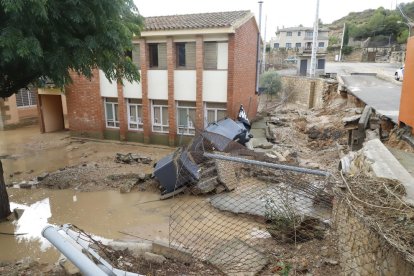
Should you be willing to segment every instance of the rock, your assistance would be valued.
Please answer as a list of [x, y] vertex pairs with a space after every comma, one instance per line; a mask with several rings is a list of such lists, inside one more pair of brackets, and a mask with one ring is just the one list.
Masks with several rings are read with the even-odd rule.
[[235, 166], [233, 162], [231, 162], [220, 160], [215, 160], [215, 165], [217, 172], [217, 179], [220, 183], [224, 185], [227, 191], [231, 191], [235, 189], [237, 187], [238, 181], [236, 177], [235, 170]]
[[65, 273], [65, 275], [73, 275], [80, 276], [81, 274], [79, 269], [70, 261], [65, 257], [62, 254], [58, 261], [58, 264], [64, 269]]
[[136, 183], [136, 181], [135, 180], [131, 180], [123, 184], [120, 188], [120, 193], [129, 193]]
[[338, 265], [339, 263], [338, 261], [328, 258], [327, 258], [323, 261], [327, 264], [332, 265]]
[[115, 250], [119, 250], [124, 251], [122, 250], [128, 249], [134, 256], [135, 257], [139, 257], [143, 255], [144, 253], [153, 251], [152, 250], [152, 243], [146, 242], [126, 242], [115, 241], [111, 241], [107, 244]]
[[197, 195], [200, 194], [205, 194], [214, 191], [218, 183], [217, 181], [217, 177], [215, 176], [199, 181], [192, 189], [192, 193]]
[[146, 261], [157, 264], [163, 264], [166, 260], [165, 256], [154, 254], [155, 253], [145, 252], [143, 257]]
[[16, 208], [13, 210], [14, 215], [17, 221], [18, 220], [19, 220], [23, 214], [25, 210], [24, 209]]
[[226, 191], [226, 188], [222, 185], [217, 185], [216, 188], [216, 192], [215, 190], [216, 194], [224, 193], [222, 192]]
[[31, 189], [32, 187], [32, 185], [28, 183], [27, 183], [24, 181], [20, 183], [19, 186], [20, 188], [25, 189]]
[[141, 156], [137, 154], [129, 153], [128, 154], [116, 153], [115, 162], [119, 163], [123, 163], [128, 164], [137, 163], [150, 164], [152, 161], [152, 159], [146, 156]]

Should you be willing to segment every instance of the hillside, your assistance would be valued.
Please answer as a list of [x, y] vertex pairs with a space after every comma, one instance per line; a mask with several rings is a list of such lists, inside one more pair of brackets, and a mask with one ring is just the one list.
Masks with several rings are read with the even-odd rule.
[[[361, 12], [351, 12], [346, 16], [334, 21], [330, 24], [325, 24], [324, 26], [329, 28], [330, 32], [329, 36], [333, 38], [332, 41], [338, 41], [342, 36], [343, 26], [345, 22], [349, 28], [349, 37], [359, 40], [364, 40], [370, 37], [378, 40], [378, 41], [391, 39], [391, 42], [404, 43], [408, 36], [408, 30], [407, 25], [399, 22], [408, 22], [406, 20], [398, 9], [394, 10], [386, 9], [380, 7], [378, 8], [365, 10]], [[408, 18], [412, 18], [414, 22], [414, 2], [400, 4], [403, 12]]]

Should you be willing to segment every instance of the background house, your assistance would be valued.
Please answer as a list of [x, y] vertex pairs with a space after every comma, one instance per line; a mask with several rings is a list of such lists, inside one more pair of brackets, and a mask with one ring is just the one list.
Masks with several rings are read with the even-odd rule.
[[228, 116], [235, 119], [240, 104], [243, 104], [251, 119], [257, 112], [257, 96], [255, 92], [256, 74], [256, 60], [258, 27], [252, 13], [248, 11], [225, 12], [151, 17], [145, 18], [145, 29], [141, 32], [141, 36], [133, 40], [134, 48], [130, 54], [133, 61], [140, 69], [142, 81], [131, 83], [124, 80], [123, 84], [115, 81], [110, 82], [100, 70], [95, 70], [92, 80], [73, 74], [73, 83], [65, 88], [67, 100], [69, 128], [72, 135], [174, 145], [178, 143], [180, 137], [191, 137], [197, 129], [202, 129], [209, 123]]
[[[279, 49], [294, 50], [299, 52], [303, 52], [303, 50], [312, 49], [313, 31], [313, 27], [291, 27], [277, 30], [276, 37], [272, 39], [270, 47], [274, 49]], [[325, 28], [319, 28], [318, 35], [318, 48], [323, 51], [327, 50], [329, 38], [328, 39], [329, 30]]]
[[21, 89], [15, 94], [9, 97], [4, 99], [0, 99], [0, 130], [11, 127], [20, 126], [37, 123], [38, 119], [37, 100], [37, 89], [32, 87], [29, 89]]

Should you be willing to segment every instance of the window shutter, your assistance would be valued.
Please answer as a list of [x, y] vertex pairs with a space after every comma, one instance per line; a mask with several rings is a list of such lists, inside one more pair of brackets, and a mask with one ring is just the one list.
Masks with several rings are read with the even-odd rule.
[[161, 43], [159, 44], [158, 45], [158, 68], [161, 69], [166, 69], [167, 67], [167, 50], [166, 45], [165, 43]]
[[195, 69], [196, 61], [196, 44], [192, 42], [193, 43], [186, 43], [185, 45], [186, 63], [186, 68], [189, 69]]
[[135, 44], [133, 45], [132, 54], [132, 60], [135, 66], [136, 65], [140, 70], [140, 46], [139, 44]]
[[204, 69], [217, 69], [217, 46], [218, 48], [217, 42], [206, 42], [204, 45]]

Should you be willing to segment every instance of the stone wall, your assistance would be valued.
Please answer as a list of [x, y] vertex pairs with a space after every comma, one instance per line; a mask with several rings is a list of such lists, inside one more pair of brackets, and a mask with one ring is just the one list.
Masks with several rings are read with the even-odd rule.
[[414, 265], [405, 259], [405, 257], [394, 248], [381, 236], [364, 222], [364, 218], [360, 217], [355, 211], [351, 210], [347, 202], [343, 200], [336, 200], [334, 203], [334, 224], [337, 234], [338, 249], [339, 255], [339, 260], [343, 274], [347, 275], [374, 276], [372, 275], [390, 276], [394, 275], [405, 276], [413, 275]]
[[335, 81], [322, 79], [311, 78], [296, 76], [281, 76], [282, 84], [282, 98], [287, 97], [289, 102], [297, 104], [306, 108], [320, 108], [324, 107], [326, 102], [327, 98], [326, 96], [330, 93], [336, 92], [337, 87], [337, 83]]

